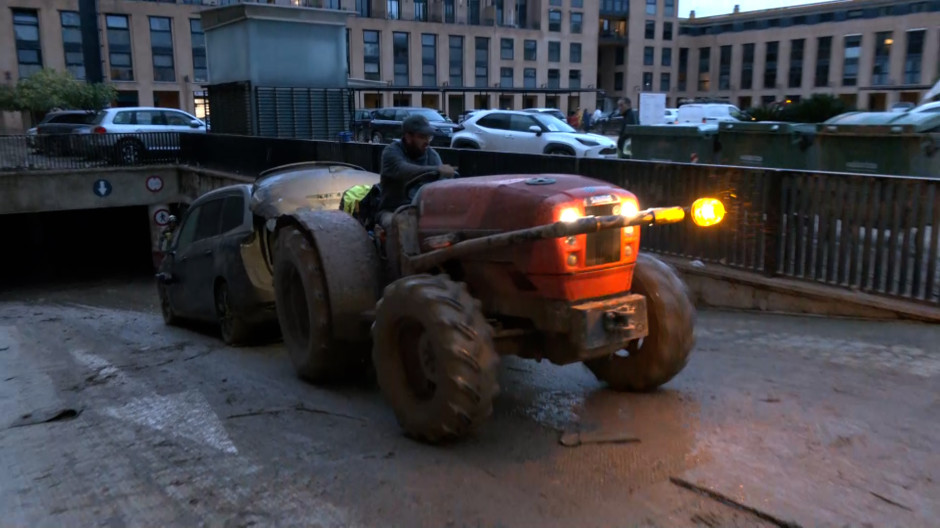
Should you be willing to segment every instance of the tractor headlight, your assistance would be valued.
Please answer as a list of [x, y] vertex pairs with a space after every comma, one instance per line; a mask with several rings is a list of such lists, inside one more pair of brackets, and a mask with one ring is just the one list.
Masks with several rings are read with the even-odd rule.
[[637, 201], [632, 199], [625, 199], [621, 204], [620, 210], [620, 214], [625, 217], [635, 217], [639, 212], [639, 207]]
[[559, 216], [559, 221], [569, 223], [574, 222], [582, 218], [581, 212], [576, 208], [567, 208], [562, 210]]

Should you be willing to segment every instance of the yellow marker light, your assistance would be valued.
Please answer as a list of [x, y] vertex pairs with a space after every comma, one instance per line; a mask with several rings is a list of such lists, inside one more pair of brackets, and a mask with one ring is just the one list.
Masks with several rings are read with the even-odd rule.
[[622, 202], [622, 206], [620, 212], [621, 215], [625, 217], [633, 217], [637, 215], [639, 211], [639, 207], [637, 201], [630, 199], [628, 199]]
[[655, 209], [655, 215], [656, 223], [676, 223], [682, 221], [685, 217], [685, 211], [680, 207], [672, 207], [668, 208]]
[[721, 201], [713, 198], [702, 198], [695, 201], [692, 206], [691, 211], [692, 219], [695, 224], [701, 227], [706, 227], [718, 224], [722, 221], [725, 215], [726, 211]]
[[559, 217], [559, 221], [568, 223], [574, 222], [581, 218], [582, 216], [579, 210], [575, 208], [567, 208], [562, 210]]

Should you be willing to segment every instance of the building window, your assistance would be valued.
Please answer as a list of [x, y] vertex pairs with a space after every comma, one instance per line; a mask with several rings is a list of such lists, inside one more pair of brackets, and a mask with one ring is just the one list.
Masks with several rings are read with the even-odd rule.
[[409, 33], [403, 32], [393, 32], [393, 50], [394, 84], [400, 86], [410, 86], [409, 71]]
[[326, 1], [323, 6], [324, 8], [329, 9], [341, 9], [341, 4], [340, 0], [326, 0]]
[[456, 9], [455, 4], [456, 0], [444, 0], [444, 23], [456, 23]]
[[704, 47], [699, 49], [698, 82], [698, 91], [708, 91], [710, 88], [710, 47]]
[[463, 77], [464, 63], [463, 58], [464, 36], [449, 36], [449, 85], [457, 87], [463, 86]]
[[552, 89], [556, 89], [560, 88], [560, 70], [556, 69], [548, 69], [548, 80], [547, 87]]
[[500, 88], [513, 88], [513, 68], [509, 67], [501, 67], [500, 70]]
[[655, 39], [655, 21], [645, 21], [645, 38], [650, 40]]
[[925, 34], [925, 30], [912, 30], [907, 32], [907, 44], [904, 71], [904, 84], [917, 84], [921, 82], [922, 59]]
[[664, 16], [675, 16], [675, 0], [664, 0]]
[[514, 40], [510, 38], [501, 38], [501, 60], [513, 60], [514, 56]]
[[550, 0], [549, 3], [550, 6], [562, 6], [562, 0]]
[[625, 61], [625, 48], [621, 47], [617, 47], [615, 51], [615, 65], [623, 65]]
[[477, 87], [488, 87], [489, 48], [489, 38], [483, 37], [475, 37], [475, 83]]
[[529, 61], [533, 61], [537, 60], [537, 41], [533, 40], [524, 40], [524, 60]]
[[653, 72], [643, 72], [643, 82], [642, 91], [647, 92], [652, 91], [653, 85], [652, 87], [653, 81]]
[[654, 16], [656, 15], [657, 7], [657, 0], [646, 0], [646, 9], [645, 11], [647, 15]]
[[527, 28], [527, 0], [516, 0], [516, 23], [518, 27], [523, 28]]
[[663, 40], [669, 41], [673, 40], [673, 22], [664, 22], [663, 27], [663, 32], [662, 36]]
[[480, 25], [480, 0], [468, 0], [468, 18], [469, 24], [474, 25]]
[[572, 63], [581, 63], [582, 59], [582, 43], [570, 43], [569, 54], [569, 61]]
[[743, 55], [741, 75], [740, 88], [744, 90], [750, 90], [753, 86], [753, 73], [755, 54], [755, 44], [751, 43], [743, 45]]
[[536, 68], [524, 68], [524, 88], [537, 88], [536, 73]]
[[205, 36], [200, 19], [189, 19], [190, 27], [194, 73], [193, 78], [194, 82], [208, 82], [208, 76]]
[[421, 38], [422, 46], [422, 82], [423, 86], [437, 86], [437, 55], [436, 51], [437, 45], [437, 36], [434, 34], [422, 34]]
[[654, 64], [654, 58], [655, 48], [651, 46], [644, 47], [643, 60], [643, 64], [649, 66]]
[[730, 88], [731, 60], [732, 48], [731, 44], [720, 47], [719, 79], [719, 90], [729, 90]]
[[817, 87], [825, 87], [829, 85], [829, 73], [832, 50], [832, 36], [820, 37], [817, 40], [817, 53], [815, 75], [814, 85]]
[[774, 41], [766, 43], [765, 60], [765, 65], [763, 85], [764, 89], [772, 89], [776, 88], [777, 82], [777, 65], [779, 49], [779, 42]]
[[414, 0], [414, 19], [417, 21], [428, 21], [428, 7], [427, 0]]
[[677, 84], [677, 89], [680, 91], [687, 91], [687, 77], [689, 49], [687, 48], [680, 48], [679, 51], [678, 77]]
[[495, 7], [496, 23], [499, 27], [500, 26], [504, 25], [504, 11], [503, 0], [494, 0], [490, 3]]
[[890, 51], [893, 43], [892, 32], [880, 32], [876, 33], [875, 53], [873, 62], [872, 77], [872, 85], [884, 85], [888, 84], [890, 67], [889, 63]]
[[624, 72], [615, 72], [614, 79], [614, 90], [618, 92], [623, 90], [624, 86]]
[[110, 70], [110, 79], [116, 81], [133, 81], [134, 79], [131, 51], [131, 39], [129, 30], [128, 17], [124, 15], [106, 15], [106, 22]]
[[562, 14], [560, 10], [553, 9], [549, 11], [548, 17], [549, 23], [548, 29], [552, 32], [560, 32], [561, 30]]
[[576, 8], [583, 8], [583, 0], [571, 0], [571, 7]]
[[859, 66], [859, 58], [861, 50], [861, 35], [853, 35], [844, 37], [844, 52], [843, 73], [842, 86], [857, 86]]
[[13, 13], [14, 30], [18, 64], [18, 73], [20, 78], [24, 78], [42, 69], [42, 58], [39, 33], [38, 14], [36, 10], [25, 10], [15, 9]]
[[350, 36], [351, 30], [347, 27], [345, 30], [345, 43], [346, 65], [346, 74], [349, 78], [351, 71], [350, 43]]
[[579, 12], [572, 12], [570, 15], [570, 33], [574, 34], [578, 34], [582, 33], [583, 14]]
[[663, 48], [661, 55], [661, 66], [671, 66], [672, 60], [672, 48]]
[[793, 39], [791, 43], [790, 63], [789, 67], [788, 84], [789, 88], [799, 88], [802, 84], [803, 57], [804, 55], [804, 39]]
[[400, 6], [400, 0], [387, 0], [387, 11], [389, 19], [401, 19]]
[[62, 11], [60, 14], [60, 20], [62, 28], [63, 48], [64, 48], [66, 69], [77, 79], [84, 80], [85, 76], [84, 62], [79, 13], [72, 11]]
[[171, 19], [164, 17], [149, 17], [153, 65], [154, 81], [163, 82], [175, 82], [175, 75], [172, 34], [171, 25]]
[[368, 30], [363, 30], [363, 36], [364, 48], [363, 52], [364, 70], [364, 76], [366, 80], [381, 81], [380, 58], [380, 40], [378, 31]]
[[372, 12], [371, 8], [372, 0], [356, 0], [356, 10], [357, 14], [361, 17], [372, 17]]
[[580, 89], [581, 85], [581, 70], [573, 69], [569, 71], [569, 89]]
[[550, 41], [548, 44], [548, 62], [560, 62], [560, 42], [554, 41]]
[[660, 85], [659, 92], [669, 92], [671, 87], [670, 86], [671, 82], [670, 73], [665, 72], [661, 74], [660, 81]]

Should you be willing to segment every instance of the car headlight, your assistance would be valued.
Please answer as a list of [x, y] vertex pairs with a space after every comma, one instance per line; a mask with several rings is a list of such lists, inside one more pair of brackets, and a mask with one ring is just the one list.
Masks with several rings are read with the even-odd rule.
[[578, 142], [579, 142], [583, 145], [590, 147], [598, 146], [599, 144], [598, 142], [591, 140], [584, 139], [580, 138], [576, 138]]

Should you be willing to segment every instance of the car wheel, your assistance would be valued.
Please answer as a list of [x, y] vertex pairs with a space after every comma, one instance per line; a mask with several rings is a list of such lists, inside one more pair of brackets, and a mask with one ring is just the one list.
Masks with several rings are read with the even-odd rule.
[[231, 302], [230, 291], [225, 281], [219, 281], [215, 289], [215, 299], [216, 313], [220, 328], [222, 337], [224, 342], [229, 345], [237, 345], [247, 341], [249, 330], [248, 326], [237, 313], [232, 306]]
[[119, 142], [116, 148], [118, 161], [123, 164], [130, 165], [134, 165], [140, 163], [142, 160], [144, 152], [144, 147], [138, 140], [132, 139], [126, 139]]
[[371, 137], [372, 141], [372, 143], [382, 143], [384, 142], [384, 138], [381, 132], [374, 132]]
[[160, 302], [160, 307], [164, 322], [167, 325], [177, 325], [181, 319], [174, 312], [165, 284], [158, 284], [158, 294]]
[[361, 142], [363, 143], [368, 142], [368, 135], [367, 131], [363, 130], [358, 130], [356, 136], [356, 141]]
[[551, 147], [546, 150], [546, 154], [550, 155], [573, 156], [576, 154], [569, 149], [564, 147]]
[[463, 149], [469, 149], [478, 150], [481, 148], [477, 144], [466, 140], [462, 140], [455, 143], [454, 148]]

